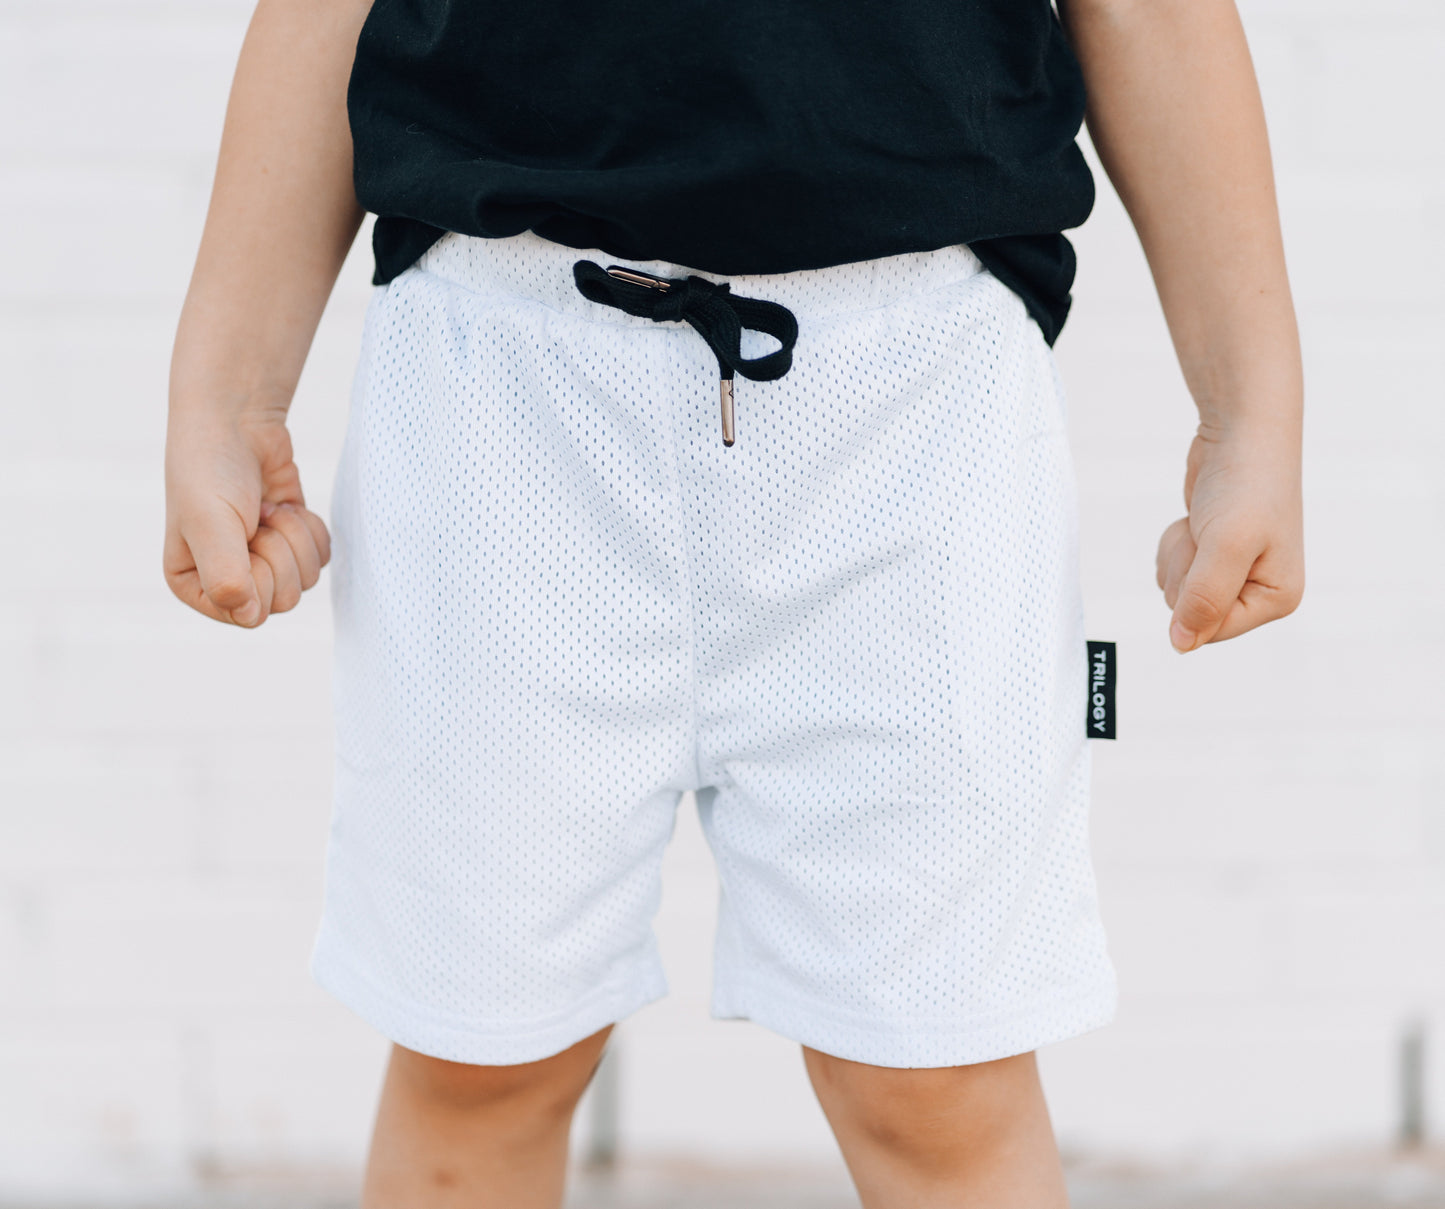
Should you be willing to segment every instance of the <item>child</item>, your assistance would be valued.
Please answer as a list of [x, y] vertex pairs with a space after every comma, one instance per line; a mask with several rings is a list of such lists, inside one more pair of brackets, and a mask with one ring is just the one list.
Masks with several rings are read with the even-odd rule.
[[1087, 850], [1086, 656], [1066, 415], [1050, 349], [1068, 310], [1074, 260], [1064, 233], [1088, 215], [1093, 183], [1075, 142], [1087, 98], [1092, 139], [1141, 236], [1201, 423], [1186, 457], [1185, 515], [1164, 530], [1156, 568], [1179, 651], [1230, 638], [1293, 610], [1302, 594], [1301, 373], [1260, 102], [1231, 0], [1039, 0], [733, 0], [728, 5], [427, 0], [260, 0], [238, 66], [207, 225], [176, 342], [167, 455], [166, 576], [177, 596], [211, 618], [249, 627], [294, 607], [330, 557], [328, 529], [304, 501], [284, 418], [320, 313], [364, 212], [375, 211], [376, 280], [335, 497], [337, 783], [314, 977], [394, 1042], [365, 1177], [365, 1209], [558, 1205], [569, 1120], [613, 1023], [665, 991], [649, 926], [676, 801], [693, 789], [723, 884], [713, 1008], [796, 1039], [865, 1206], [1061, 1207], [1067, 1198], [1032, 1052], [1108, 1021], [1115, 999]]

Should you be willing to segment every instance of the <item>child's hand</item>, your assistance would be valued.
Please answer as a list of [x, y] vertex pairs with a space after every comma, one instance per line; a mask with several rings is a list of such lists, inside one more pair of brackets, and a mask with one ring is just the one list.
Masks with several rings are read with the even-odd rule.
[[1187, 651], [1205, 643], [1227, 639], [1294, 611], [1304, 589], [1303, 529], [1298, 440], [1246, 434], [1195, 436], [1188, 453], [1184, 495], [1189, 515], [1172, 523], [1161, 537], [1156, 562], [1156, 580], [1173, 612], [1169, 638], [1178, 651]]
[[177, 598], [211, 618], [248, 627], [260, 625], [268, 615], [295, 608], [304, 590], [314, 585], [330, 555], [330, 539], [322, 519], [306, 509], [287, 431], [282, 418], [196, 425], [173, 419], [166, 450], [167, 514], [163, 561], [167, 582]]

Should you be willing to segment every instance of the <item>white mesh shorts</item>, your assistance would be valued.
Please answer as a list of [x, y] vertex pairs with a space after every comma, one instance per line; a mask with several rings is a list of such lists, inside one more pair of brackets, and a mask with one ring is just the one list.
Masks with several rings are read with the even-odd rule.
[[[394, 1042], [467, 1064], [516, 1064], [556, 1053], [666, 993], [651, 925], [679, 795], [693, 789], [722, 884], [712, 1007], [839, 1057], [896, 1068], [968, 1064], [1023, 1052], [1107, 1023], [1116, 998], [1088, 850], [1087, 652], [1078, 575], [1075, 489], [1063, 398], [1051, 351], [1020, 300], [961, 246], [794, 273], [730, 277], [732, 293], [790, 307], [800, 327], [790, 370], [776, 381], [736, 380], [736, 444], [721, 442], [717, 357], [687, 322], [636, 316], [582, 296], [571, 270], [578, 259], [616, 260], [526, 234], [499, 240], [448, 235], [372, 299], [333, 504], [337, 764], [322, 916], [311, 961], [316, 981]], [[698, 270], [652, 260], [628, 266], [674, 279]], [[757, 356], [777, 342], [746, 330], [742, 353]]]

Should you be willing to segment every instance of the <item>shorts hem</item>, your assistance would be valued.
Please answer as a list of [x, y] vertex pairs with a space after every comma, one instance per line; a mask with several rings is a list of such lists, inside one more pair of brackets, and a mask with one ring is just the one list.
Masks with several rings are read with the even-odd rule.
[[717, 1019], [746, 1019], [784, 1037], [821, 1052], [855, 1062], [894, 1068], [924, 1068], [974, 1064], [1016, 1055], [1101, 1028], [1114, 1020], [1119, 995], [1113, 973], [1106, 978], [1078, 984], [1038, 1000], [1019, 1012], [990, 1014], [956, 1022], [877, 1021], [799, 996], [783, 988], [749, 976], [727, 977], [727, 987], [714, 992], [711, 1015]]
[[321, 938], [313, 950], [309, 968], [313, 981], [390, 1041], [429, 1056], [475, 1065], [513, 1065], [549, 1058], [667, 994], [665, 976], [655, 961], [633, 966], [627, 973], [611, 977], [604, 985], [571, 1007], [538, 1020], [468, 1021], [444, 1017], [433, 1010], [376, 985]]

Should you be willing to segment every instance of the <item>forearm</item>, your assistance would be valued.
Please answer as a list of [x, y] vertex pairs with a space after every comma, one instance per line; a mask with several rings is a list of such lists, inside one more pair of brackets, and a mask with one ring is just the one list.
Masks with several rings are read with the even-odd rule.
[[240, 55], [225, 122], [212, 198], [191, 283], [178, 327], [171, 374], [171, 413], [215, 419], [253, 408], [282, 412], [288, 407], [321, 314], [363, 216], [352, 186], [352, 149], [344, 99], [356, 40], [371, 0], [259, 0]]
[[1271, 431], [1295, 439], [1300, 423], [1302, 391], [1298, 336], [1286, 272], [1264, 116], [1245, 38], [1232, 0], [1065, 0], [1060, 11], [1083, 69], [1089, 98], [1087, 123], [1093, 143], [1137, 230], [1147, 256], [1187, 384], [1199, 409], [1202, 432]]

